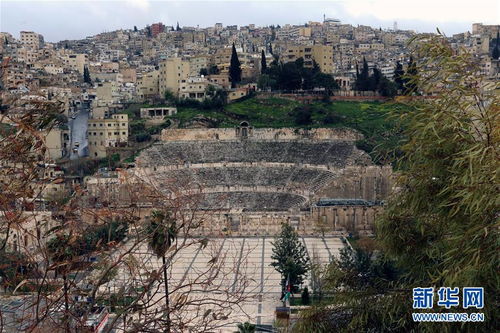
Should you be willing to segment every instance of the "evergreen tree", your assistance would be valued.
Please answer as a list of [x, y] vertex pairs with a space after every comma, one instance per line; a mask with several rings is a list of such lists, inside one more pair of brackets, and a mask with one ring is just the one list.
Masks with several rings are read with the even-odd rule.
[[369, 78], [370, 80], [369, 74], [369, 70], [367, 62], [364, 56], [363, 58], [363, 67], [361, 71], [357, 76], [356, 80], [355, 85], [356, 90], [363, 91], [371, 90], [370, 89], [370, 85]]
[[417, 91], [416, 79], [418, 74], [418, 71], [415, 63], [412, 56], [411, 55], [409, 61], [408, 65], [407, 74], [408, 78], [405, 83], [405, 90], [406, 88], [405, 94], [410, 94]]
[[499, 60], [500, 56], [500, 39], [499, 32], [497, 32], [496, 40], [496, 44], [492, 52], [492, 58], [495, 60]]
[[276, 237], [274, 242], [272, 242], [273, 247], [271, 259], [274, 261], [270, 264], [280, 273], [282, 278], [281, 283], [284, 292], [288, 280], [290, 284], [292, 292], [296, 292], [298, 290], [298, 286], [303, 283], [304, 276], [305, 276], [309, 269], [309, 259], [305, 247], [300, 241], [297, 234], [289, 224], [283, 223], [282, 226], [281, 233]]
[[180, 27], [178, 22], [177, 21], [176, 30], [177, 31], [181, 31], [182, 29]]
[[137, 32], [138, 31], [137, 26], [134, 25], [134, 32]]
[[273, 52], [272, 45], [270, 42], [269, 47], [269, 52], [272, 56], [273, 54]]
[[232, 52], [230, 61], [229, 76], [233, 89], [241, 80], [241, 64], [238, 58], [236, 50], [234, 43], [233, 42], [232, 48]]
[[381, 80], [382, 75], [379, 69], [375, 67], [374, 66], [372, 75], [369, 79], [369, 85], [368, 90], [375, 91], [376, 91], [379, 89], [379, 85]]
[[261, 73], [263, 74], [267, 70], [267, 66], [265, 54], [264, 50], [262, 50], [261, 53]]
[[85, 83], [92, 84], [92, 82], [88, 67], [86, 65], [84, 68], [83, 79]]
[[394, 71], [394, 81], [396, 84], [397, 89], [403, 91], [404, 87], [404, 72], [402, 64], [398, 61], [396, 64], [396, 67]]

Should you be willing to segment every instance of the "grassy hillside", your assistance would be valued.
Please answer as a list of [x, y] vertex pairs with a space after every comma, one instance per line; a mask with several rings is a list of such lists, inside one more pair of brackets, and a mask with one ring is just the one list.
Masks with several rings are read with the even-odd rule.
[[[357, 143], [358, 148], [362, 149], [369, 153], [375, 162], [381, 164], [393, 162], [398, 153], [398, 148], [402, 139], [399, 127], [391, 116], [395, 111], [402, 112], [408, 107], [401, 104], [373, 102], [344, 102], [340, 101], [328, 102], [319, 101], [306, 105], [296, 101], [276, 97], [264, 98], [253, 97], [224, 106], [223, 110], [207, 109], [195, 107], [178, 106], [178, 113], [170, 118], [176, 122], [180, 128], [187, 127], [194, 118], [202, 117], [211, 119], [211, 123], [218, 127], [233, 127], [238, 125], [243, 121], [249, 121], [251, 125], [257, 128], [269, 127], [273, 128], [290, 127], [310, 128], [323, 127], [344, 127], [356, 129], [364, 135], [365, 139]], [[139, 119], [139, 108], [143, 105], [132, 105], [125, 111], [131, 118], [131, 133], [136, 134], [140, 137], [145, 134], [154, 134], [168, 125], [168, 121], [162, 126], [146, 129], [144, 127], [144, 120]]]
[[270, 127], [274, 128], [287, 127], [304, 127], [308, 128], [323, 127], [346, 127], [356, 129], [362, 133], [366, 138], [358, 143], [358, 147], [368, 152], [377, 163], [388, 163], [393, 161], [401, 139], [399, 127], [390, 115], [394, 111], [404, 111], [406, 106], [400, 104], [373, 102], [323, 102], [319, 101], [309, 105], [305, 105], [295, 101], [279, 98], [272, 98], [260, 99], [255, 97], [230, 104], [220, 111], [178, 107], [178, 114], [171, 117], [178, 120], [180, 128], [188, 125], [190, 120], [197, 116], [202, 115], [217, 120], [218, 127], [234, 127], [244, 120], [249, 121], [253, 127]]

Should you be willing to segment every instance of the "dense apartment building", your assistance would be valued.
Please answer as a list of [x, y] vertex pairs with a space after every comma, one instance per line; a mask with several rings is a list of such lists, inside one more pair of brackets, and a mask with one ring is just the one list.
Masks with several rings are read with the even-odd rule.
[[89, 59], [87, 54], [70, 54], [65, 57], [64, 61], [66, 65], [69, 69], [77, 71], [83, 74], [85, 65], [88, 64]]
[[188, 60], [185, 60], [179, 57], [167, 59], [159, 63], [159, 91], [160, 95], [164, 95], [166, 91], [170, 91], [177, 96], [179, 95], [180, 84], [184, 81], [188, 79], [190, 72], [190, 64]]
[[43, 133], [46, 150], [45, 154], [47, 159], [56, 161], [64, 157], [68, 153], [69, 143], [69, 130], [57, 128], [53, 128], [48, 131]]
[[162, 22], [158, 22], [151, 25], [151, 33], [153, 37], [156, 37], [159, 33], [164, 32], [165, 28], [165, 27]]
[[43, 47], [44, 43], [44, 39], [42, 35], [31, 31], [21, 31], [20, 34], [20, 40], [22, 45], [28, 48], [35, 49], [33, 50], [37, 50], [42, 47]]
[[288, 47], [282, 56], [282, 60], [285, 62], [291, 62], [295, 61], [301, 57], [304, 61], [304, 67], [308, 68], [312, 68], [315, 61], [317, 63], [323, 73], [333, 73], [334, 69], [333, 56], [333, 47], [329, 45], [298, 45]]
[[181, 98], [190, 99], [194, 99], [199, 101], [203, 101], [207, 96], [207, 88], [211, 85], [217, 86], [210, 82], [205, 78], [190, 78], [180, 83], [179, 96]]
[[138, 97], [142, 99], [152, 97], [158, 95], [159, 91], [159, 71], [155, 70], [156, 71], [146, 72], [141, 74], [137, 79], [137, 93]]
[[500, 32], [500, 25], [485, 25], [481, 23], [474, 23], [472, 26], [472, 34], [477, 35], [485, 35], [489, 37], [490, 38], [496, 38], [497, 33]]
[[126, 145], [128, 141], [128, 128], [129, 123], [127, 114], [113, 114], [110, 118], [89, 119], [88, 124], [88, 137], [89, 153], [92, 158], [101, 158], [106, 157], [106, 149], [109, 147], [118, 147], [122, 145]]
[[110, 106], [113, 104], [118, 102], [120, 97], [118, 85], [116, 81], [110, 81], [106, 82], [101, 82], [97, 84], [96, 89], [96, 100], [97, 106]]
[[203, 69], [209, 70], [208, 69], [210, 65], [210, 57], [207, 55], [200, 55], [189, 58], [190, 66], [190, 77], [195, 77], [200, 75], [200, 71]]

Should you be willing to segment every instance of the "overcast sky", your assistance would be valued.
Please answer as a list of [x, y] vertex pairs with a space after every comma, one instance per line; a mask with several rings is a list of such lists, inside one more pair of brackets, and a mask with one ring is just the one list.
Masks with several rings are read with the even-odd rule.
[[324, 13], [327, 17], [338, 18], [344, 23], [369, 25], [375, 27], [389, 28], [396, 20], [400, 29], [411, 29], [420, 32], [434, 32], [437, 27], [448, 35], [471, 30], [471, 23], [500, 24], [500, 0], [403, 0], [293, 1], [160, 1], [139, 0], [85, 1], [72, 0], [48, 1], [44, 0], [26, 1], [0, 0], [1, 18], [0, 31], [12, 33], [18, 39], [20, 30], [31, 30], [42, 34], [47, 41], [57, 41], [67, 39], [78, 39], [106, 31], [131, 28], [135, 25], [140, 28], [155, 22], [162, 22], [167, 25], [176, 25], [177, 20], [181, 26], [213, 26], [217, 21], [227, 25], [245, 25], [251, 23], [261, 26], [275, 24], [301, 24], [311, 21], [321, 21]]

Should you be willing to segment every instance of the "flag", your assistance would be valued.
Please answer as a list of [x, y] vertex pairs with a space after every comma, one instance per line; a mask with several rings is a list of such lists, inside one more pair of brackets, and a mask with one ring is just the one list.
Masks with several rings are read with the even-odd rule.
[[285, 286], [285, 293], [283, 299], [285, 301], [286, 301], [290, 298], [291, 292], [291, 288], [290, 279], [289, 275], [288, 275]]

